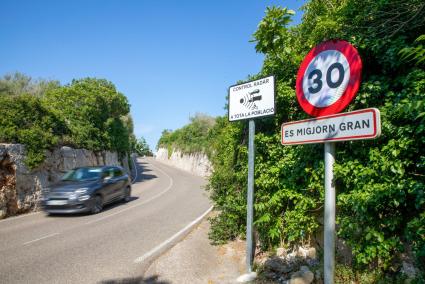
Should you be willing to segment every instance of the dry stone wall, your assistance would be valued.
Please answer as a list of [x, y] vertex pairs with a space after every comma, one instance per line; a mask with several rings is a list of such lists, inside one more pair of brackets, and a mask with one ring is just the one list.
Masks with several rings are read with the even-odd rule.
[[210, 175], [212, 171], [212, 167], [211, 163], [206, 155], [202, 153], [187, 154], [183, 154], [180, 150], [174, 150], [169, 157], [167, 149], [163, 148], [159, 148], [156, 154], [156, 160], [160, 161], [178, 168], [192, 173], [193, 174], [199, 176], [206, 177]]
[[[75, 167], [103, 165], [121, 165], [117, 153], [107, 152], [109, 151], [94, 152], [83, 149], [75, 149], [68, 147], [62, 147], [46, 153], [46, 159], [38, 168], [31, 170], [25, 165], [25, 147], [20, 144], [0, 144], [0, 219], [18, 214], [37, 210], [42, 187], [48, 186], [53, 183], [58, 181], [65, 172]], [[123, 161], [124, 167], [129, 171], [127, 159]]]

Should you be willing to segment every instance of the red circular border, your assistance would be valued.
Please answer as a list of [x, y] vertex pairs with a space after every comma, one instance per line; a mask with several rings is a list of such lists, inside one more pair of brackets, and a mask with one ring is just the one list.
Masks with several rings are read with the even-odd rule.
[[[331, 40], [329, 41], [323, 42], [314, 47], [306, 56], [301, 64], [297, 74], [296, 85], [296, 93], [298, 101], [300, 105], [306, 113], [312, 116], [321, 116], [335, 114], [345, 109], [355, 96], [359, 88], [361, 79], [362, 63], [361, 59], [356, 48], [346, 41], [340, 40]], [[329, 106], [320, 108], [313, 105], [305, 98], [302, 86], [305, 71], [312, 60], [320, 53], [327, 50], [336, 50], [344, 54], [350, 66], [350, 77], [345, 91], [339, 99]]]

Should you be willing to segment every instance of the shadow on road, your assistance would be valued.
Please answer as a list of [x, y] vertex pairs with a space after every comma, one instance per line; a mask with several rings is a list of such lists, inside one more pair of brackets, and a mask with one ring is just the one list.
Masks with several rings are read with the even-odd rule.
[[148, 163], [144, 162], [139, 162], [138, 160], [137, 164], [138, 172], [139, 173], [136, 180], [135, 179], [135, 183], [137, 183], [150, 180], [157, 178], [157, 176], [153, 174], [149, 174], [152, 170], [148, 168], [147, 167]]
[[100, 284], [171, 284], [171, 282], [159, 280], [158, 281], [159, 277], [160, 276], [156, 275], [146, 278], [141, 277], [133, 278], [128, 278], [118, 279], [108, 280], [100, 282]]

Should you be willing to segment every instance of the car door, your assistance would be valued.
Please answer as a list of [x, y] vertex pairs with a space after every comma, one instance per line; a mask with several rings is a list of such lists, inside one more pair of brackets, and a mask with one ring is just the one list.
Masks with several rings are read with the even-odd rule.
[[114, 178], [114, 168], [110, 167], [103, 169], [102, 182], [102, 190], [101, 188], [103, 199], [104, 197], [104, 203], [107, 203], [111, 201], [115, 198], [116, 190], [117, 184], [116, 186], [116, 181]]
[[115, 166], [113, 170], [114, 174], [115, 186], [114, 198], [120, 198], [124, 195], [125, 183], [125, 177], [123, 172], [120, 168], [116, 167]]

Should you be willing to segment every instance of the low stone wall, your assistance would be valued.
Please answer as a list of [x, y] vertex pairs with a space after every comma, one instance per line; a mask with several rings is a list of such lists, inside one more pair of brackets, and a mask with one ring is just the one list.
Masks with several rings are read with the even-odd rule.
[[[75, 167], [103, 165], [121, 165], [117, 153], [105, 151], [97, 153], [83, 149], [73, 149], [69, 147], [62, 147], [51, 152], [47, 152], [45, 161], [40, 166], [30, 171], [25, 164], [25, 146], [18, 144], [0, 144], [0, 219], [18, 214], [37, 210], [42, 187], [46, 187], [53, 183], [58, 181], [65, 172]], [[128, 165], [127, 158], [122, 162], [127, 171], [130, 172]]]
[[212, 166], [206, 155], [202, 153], [187, 154], [183, 154], [180, 150], [174, 150], [169, 157], [167, 149], [163, 148], [159, 148], [155, 157], [157, 160], [189, 172], [195, 175], [199, 176], [206, 177], [210, 175], [212, 171]]

